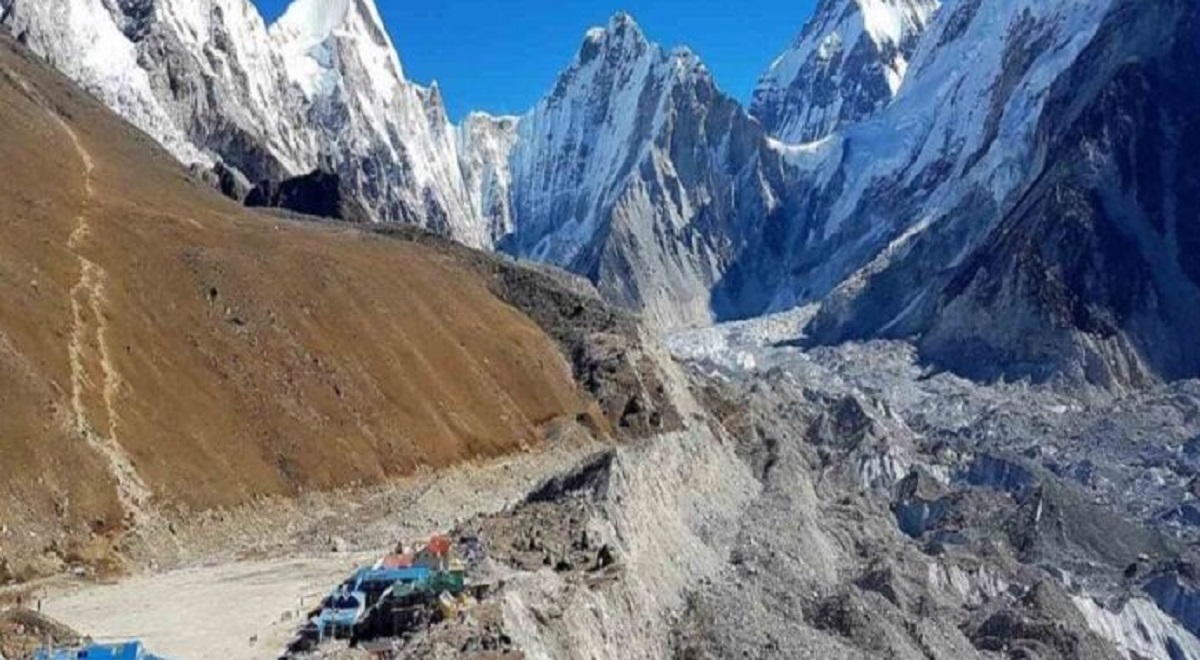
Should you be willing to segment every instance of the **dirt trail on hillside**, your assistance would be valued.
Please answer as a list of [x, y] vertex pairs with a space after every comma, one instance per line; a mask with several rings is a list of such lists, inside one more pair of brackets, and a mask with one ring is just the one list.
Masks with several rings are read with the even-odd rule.
[[[66, 249], [77, 258], [79, 273], [77, 281], [69, 290], [70, 330], [66, 351], [70, 370], [72, 430], [103, 460], [117, 487], [117, 496], [127, 520], [135, 524], [145, 519], [151, 493], [118, 438], [119, 417], [118, 400], [123, 383], [114, 361], [108, 335], [106, 287], [110, 278], [104, 268], [86, 256], [82, 249], [92, 233], [90, 214], [96, 203], [94, 184], [95, 161], [79, 135], [54, 106], [19, 73], [10, 70], [7, 75], [30, 99], [40, 107], [69, 140], [79, 162], [80, 178], [79, 209], [66, 243]], [[99, 433], [87, 406], [89, 390], [98, 390], [107, 434]], [[99, 372], [99, 385], [95, 381], [95, 371]]]
[[[143, 519], [151, 493], [118, 439], [119, 414], [116, 404], [123, 382], [114, 362], [108, 338], [108, 327], [105, 310], [107, 300], [105, 290], [109, 277], [104, 269], [84, 255], [81, 248], [91, 234], [90, 211], [94, 203], [93, 175], [95, 168], [93, 158], [74, 129], [54, 109], [43, 103], [47, 111], [70, 140], [82, 166], [82, 188], [81, 207], [66, 246], [78, 258], [80, 271], [78, 282], [70, 289], [71, 329], [68, 353], [71, 370], [72, 404], [76, 430], [105, 461], [117, 485], [117, 494], [128, 519], [136, 524]], [[85, 389], [94, 385], [89, 381], [87, 366], [89, 347], [95, 354], [93, 358], [101, 373], [101, 399], [107, 424], [107, 436], [100, 436], [89, 416], [84, 401]]]

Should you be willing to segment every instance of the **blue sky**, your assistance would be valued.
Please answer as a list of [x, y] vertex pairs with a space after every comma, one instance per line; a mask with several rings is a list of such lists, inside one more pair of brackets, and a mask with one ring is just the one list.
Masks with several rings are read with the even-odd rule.
[[[619, 9], [633, 14], [649, 38], [666, 46], [687, 45], [700, 54], [724, 91], [746, 101], [759, 75], [792, 40], [811, 13], [816, 0], [616, 0], [623, 4], [592, 0], [376, 0], [410, 79], [423, 83], [438, 80], [453, 118], [457, 119], [470, 110], [522, 114], [550, 90], [557, 74], [572, 60], [588, 27], [604, 24]], [[254, 0], [269, 22], [283, 11], [289, 0]]]

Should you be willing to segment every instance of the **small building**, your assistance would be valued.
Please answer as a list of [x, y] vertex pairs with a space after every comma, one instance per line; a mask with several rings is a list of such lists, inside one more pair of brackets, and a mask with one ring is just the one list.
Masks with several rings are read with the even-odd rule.
[[147, 652], [141, 642], [132, 642], [113, 644], [97, 644], [67, 648], [61, 648], [39, 649], [33, 656], [34, 660], [164, 660]]

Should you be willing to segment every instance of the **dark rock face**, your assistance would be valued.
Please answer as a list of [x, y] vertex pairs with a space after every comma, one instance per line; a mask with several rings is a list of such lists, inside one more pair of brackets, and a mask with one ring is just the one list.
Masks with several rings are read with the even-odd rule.
[[196, 176], [202, 181], [212, 187], [223, 195], [238, 202], [244, 202], [254, 188], [242, 173], [218, 161], [212, 168], [205, 171], [196, 171]]
[[616, 455], [614, 451], [606, 451], [592, 458], [567, 473], [553, 477], [527, 495], [525, 503], [555, 502], [573, 494], [585, 494], [594, 498], [603, 498], [607, 496], [611, 474]]
[[335, 219], [356, 223], [370, 222], [371, 217], [368, 211], [342, 183], [339, 175], [318, 170], [307, 175], [278, 182], [263, 181], [245, 197], [245, 205], [251, 207], [264, 207], [284, 209], [306, 215]]
[[947, 518], [953, 504], [946, 497], [946, 489], [923, 471], [915, 470], [899, 484], [897, 497], [892, 506], [898, 527], [905, 535], [919, 540], [926, 532], [935, 528]]
[[131, 41], [140, 42], [148, 36], [152, 28], [153, 20], [154, 4], [153, 0], [106, 0], [106, 4], [113, 4], [117, 10], [116, 14], [122, 17], [123, 21], [121, 27], [123, 32]]
[[1200, 375], [1200, 283], [1194, 241], [1200, 226], [1200, 208], [1194, 204], [1200, 169], [1200, 95], [1193, 82], [1200, 73], [1200, 34], [1195, 3], [1155, 3], [1118, 3], [1087, 51], [1055, 87], [1040, 132], [1047, 153], [1045, 169], [1024, 198], [958, 272], [943, 291], [935, 321], [922, 343], [928, 357], [972, 377], [1031, 376], [1040, 381], [1065, 375], [1100, 385], [1139, 385], [1154, 377], [1174, 379]]
[[970, 464], [962, 478], [967, 484], [977, 487], [986, 487], [1005, 492], [1021, 503], [1026, 502], [1040, 484], [1030, 469], [1017, 462], [990, 455], [981, 455]]

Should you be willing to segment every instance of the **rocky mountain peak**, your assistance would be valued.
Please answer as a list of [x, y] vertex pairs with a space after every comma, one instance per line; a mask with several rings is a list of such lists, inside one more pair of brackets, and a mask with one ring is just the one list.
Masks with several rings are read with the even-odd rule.
[[686, 47], [677, 47], [672, 50], [669, 55], [671, 65], [674, 73], [679, 79], [688, 80], [700, 80], [715, 85], [711, 72], [697, 53]]
[[638, 24], [629, 14], [622, 12], [613, 16], [606, 26], [593, 28], [586, 33], [584, 41], [575, 60], [573, 68], [581, 68], [600, 60], [607, 62], [617, 62], [627, 58], [635, 58], [646, 52], [651, 46]]
[[601, 29], [609, 36], [624, 38], [628, 37], [636, 40], [645, 41], [645, 36], [640, 26], [631, 14], [621, 11], [613, 15], [610, 19], [606, 27]]
[[824, 0], [791, 47], [775, 61], [761, 79], [754, 94], [751, 111], [770, 132], [786, 142], [811, 142], [822, 138], [845, 124], [864, 119], [886, 106], [898, 92], [906, 76], [909, 62], [918, 42], [940, 6], [940, 0]]
[[445, 130], [451, 126], [440, 86], [435, 80], [428, 87], [417, 89], [419, 95], [422, 99], [428, 120], [432, 129], [439, 130]]
[[346, 58], [344, 51], [348, 48], [367, 68], [371, 83], [377, 87], [405, 82], [402, 65], [373, 0], [295, 0], [270, 29], [271, 36], [284, 58], [289, 75], [308, 95], [327, 90], [328, 73], [338, 68], [338, 62]]
[[390, 46], [391, 42], [377, 8], [373, 0], [295, 0], [273, 26], [277, 29], [290, 32], [295, 39], [309, 46], [324, 42], [336, 33], [348, 33], [366, 37], [381, 46]]

